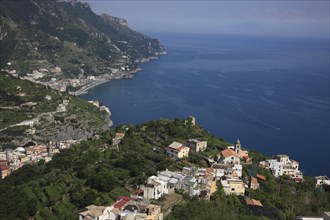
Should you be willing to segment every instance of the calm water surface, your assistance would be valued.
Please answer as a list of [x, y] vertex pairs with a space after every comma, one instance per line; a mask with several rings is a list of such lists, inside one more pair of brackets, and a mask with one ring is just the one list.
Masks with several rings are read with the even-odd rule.
[[217, 136], [221, 136], [233, 143], [238, 137], [244, 147], [258, 150], [268, 155], [287, 154], [292, 158], [299, 161], [301, 170], [308, 175], [330, 175], [329, 118], [329, 40], [313, 40], [283, 39], [242, 37], [171, 35], [155, 35], [166, 47], [169, 53], [158, 60], [141, 65], [145, 71], [137, 73], [133, 80], [117, 80], [100, 85], [90, 90], [91, 93], [81, 96], [86, 99], [101, 101], [110, 108], [115, 125], [124, 124], [136, 124], [159, 118], [169, 118], [195, 116], [198, 123]]

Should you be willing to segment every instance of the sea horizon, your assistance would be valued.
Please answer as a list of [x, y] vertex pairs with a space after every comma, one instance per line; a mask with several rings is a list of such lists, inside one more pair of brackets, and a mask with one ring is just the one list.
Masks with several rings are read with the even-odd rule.
[[[81, 97], [92, 100], [98, 100], [110, 108], [115, 126], [121, 124], [137, 124], [161, 118], [170, 118], [195, 116], [197, 123], [216, 136], [223, 137], [230, 142], [240, 139], [243, 147], [260, 151], [268, 156], [279, 154], [286, 154], [300, 163], [300, 169], [307, 175], [330, 175], [329, 164], [329, 65], [329, 42], [323, 39], [260, 37], [253, 37], [210, 35], [198, 35], [186, 34], [178, 35], [159, 33], [148, 33], [153, 37], [157, 38], [166, 46], [168, 54], [156, 60], [140, 65], [144, 70], [136, 74], [134, 80], [115, 80], [94, 87]], [[309, 151], [319, 149], [321, 155], [318, 161], [323, 160], [321, 164], [316, 163]]]

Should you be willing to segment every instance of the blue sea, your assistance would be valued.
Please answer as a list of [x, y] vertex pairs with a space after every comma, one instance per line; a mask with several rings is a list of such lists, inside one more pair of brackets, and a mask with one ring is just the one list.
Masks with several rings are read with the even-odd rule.
[[257, 150], [267, 155], [288, 154], [291, 158], [300, 162], [300, 169], [307, 175], [330, 175], [329, 114], [329, 39], [303, 39], [285, 38], [201, 35], [154, 34], [166, 47], [168, 54], [156, 60], [141, 65], [144, 71], [137, 73], [134, 79], [116, 80], [97, 86], [81, 97], [90, 100], [98, 100], [110, 108], [114, 125], [125, 124], [137, 124], [160, 118], [182, 118], [192, 115], [196, 117], [196, 122], [218, 137], [224, 137], [227, 141], [234, 142], [238, 137], [245, 148]]

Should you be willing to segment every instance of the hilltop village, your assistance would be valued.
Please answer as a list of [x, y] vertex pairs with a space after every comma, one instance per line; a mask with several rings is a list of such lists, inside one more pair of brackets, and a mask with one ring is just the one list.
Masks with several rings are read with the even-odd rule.
[[[79, 219], [115, 220], [120, 219], [126, 220], [130, 219], [161, 220], [171, 211], [165, 210], [159, 202], [179, 195], [185, 195], [191, 198], [197, 198], [208, 201], [212, 200], [213, 194], [222, 189], [225, 196], [235, 195], [243, 198], [242, 203], [254, 212], [270, 217], [274, 213], [269, 211], [269, 207], [265, 206], [258, 198], [254, 198], [252, 194], [247, 192], [247, 189], [255, 191], [260, 189], [263, 184], [267, 184], [268, 178], [257, 170], [268, 170], [276, 178], [285, 177], [289, 182], [304, 183], [304, 178], [297, 161], [290, 159], [288, 155], [278, 155], [274, 158], [261, 161], [254, 163], [254, 159], [247, 150], [243, 149], [239, 139], [232, 145], [226, 145], [223, 150], [207, 155], [209, 142], [204, 138], [195, 137], [182, 141], [182, 139], [175, 140], [161, 149], [154, 148], [153, 151], [159, 151], [174, 164], [184, 162], [185, 166], [175, 170], [171, 169], [158, 170], [155, 174], [147, 177], [143, 183], [132, 188], [130, 195], [118, 195], [116, 201], [111, 204], [89, 204], [79, 214]], [[68, 150], [79, 141], [72, 140], [44, 145], [37, 145], [30, 142], [30, 146], [19, 147], [14, 150], [7, 149], [0, 153], [0, 169], [2, 178], [6, 177], [16, 170], [26, 164], [36, 164], [40, 161], [50, 162], [55, 154]], [[111, 141], [100, 146], [102, 152], [110, 151], [114, 154], [121, 151], [122, 143], [130, 129], [126, 127], [113, 135]], [[315, 189], [329, 190], [330, 182], [329, 178], [325, 176], [315, 177]], [[205, 161], [203, 166], [190, 162], [189, 158], [198, 156]], [[192, 123], [188, 126], [196, 126], [194, 117], [190, 117], [184, 124]], [[247, 171], [247, 167], [257, 165], [258, 169]]]
[[[168, 170], [158, 171], [157, 175], [150, 176], [144, 184], [140, 185], [138, 189], [131, 193], [130, 197], [120, 196], [118, 201], [111, 206], [97, 206], [93, 205], [87, 206], [85, 211], [79, 213], [79, 220], [90, 219], [99, 219], [110, 220], [121, 219], [126, 220], [131, 219], [162, 220], [163, 216], [160, 206], [150, 204], [150, 201], [156, 201], [167, 195], [175, 193], [183, 193], [191, 197], [197, 197], [204, 200], [209, 200], [219, 185], [217, 182], [222, 186], [224, 193], [228, 196], [232, 194], [238, 196], [244, 196], [246, 205], [253, 208], [257, 207], [260, 211], [264, 205], [258, 200], [251, 198], [245, 195], [245, 188], [256, 190], [260, 188], [259, 181], [267, 182], [266, 177], [258, 173], [242, 180], [243, 163], [244, 165], [252, 164], [252, 159], [249, 155], [248, 151], [241, 149], [241, 145], [238, 138], [233, 146], [226, 146], [228, 148], [218, 153], [215, 158], [205, 158], [211, 166], [206, 168], [192, 167], [183, 167], [182, 170], [173, 172]], [[292, 181], [300, 182], [304, 181], [302, 172], [298, 169], [300, 164], [294, 160], [290, 160], [287, 155], [277, 155], [275, 159], [271, 159], [260, 162], [259, 166], [264, 168], [270, 170], [275, 177], [279, 177], [285, 175], [292, 179]], [[184, 145], [175, 141], [166, 147], [166, 155], [174, 159], [178, 160], [188, 157], [190, 153], [195, 154], [203, 151], [207, 149], [207, 141], [203, 141], [196, 139], [188, 139]], [[315, 178], [317, 182], [315, 187], [321, 187], [321, 185], [330, 186], [330, 180], [325, 176]], [[115, 135], [124, 137], [124, 134], [117, 134]], [[328, 217], [330, 213], [325, 213]]]

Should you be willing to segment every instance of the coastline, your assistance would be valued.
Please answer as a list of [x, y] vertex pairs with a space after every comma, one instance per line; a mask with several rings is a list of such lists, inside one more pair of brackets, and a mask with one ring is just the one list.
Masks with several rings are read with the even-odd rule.
[[[89, 93], [88, 92], [88, 90], [92, 89], [92, 88], [102, 84], [108, 82], [112, 80], [123, 79], [130, 79], [134, 78], [134, 74], [143, 70], [139, 65], [136, 69], [125, 72], [120, 72], [115, 76], [109, 76], [109, 75], [98, 78], [97, 78], [93, 81], [87, 84], [82, 86], [81, 88], [76, 91], [71, 93], [73, 95], [78, 96]], [[143, 63], [158, 59], [160, 56], [165, 55], [168, 53], [166, 51], [162, 51], [155, 54], [155, 56], [145, 57], [147, 58], [142, 58], [139, 60], [135, 60], [139, 63]]]
[[89, 89], [90, 89], [96, 86], [100, 85], [109, 81], [111, 81], [111, 79], [99, 79], [97, 80], [96, 80], [89, 84], [84, 86], [80, 89], [72, 93], [73, 95], [78, 96], [85, 94], [87, 94]]
[[143, 69], [139, 67], [131, 71], [119, 74], [119, 75], [114, 76], [102, 77], [98, 78], [91, 82], [85, 85], [81, 88], [74, 92], [72, 92], [73, 95], [78, 96], [89, 93], [88, 92], [88, 90], [92, 89], [92, 88], [107, 82], [114, 80], [121, 79], [126, 79], [124, 78], [130, 79], [134, 78], [134, 74], [138, 72], [143, 70]]

